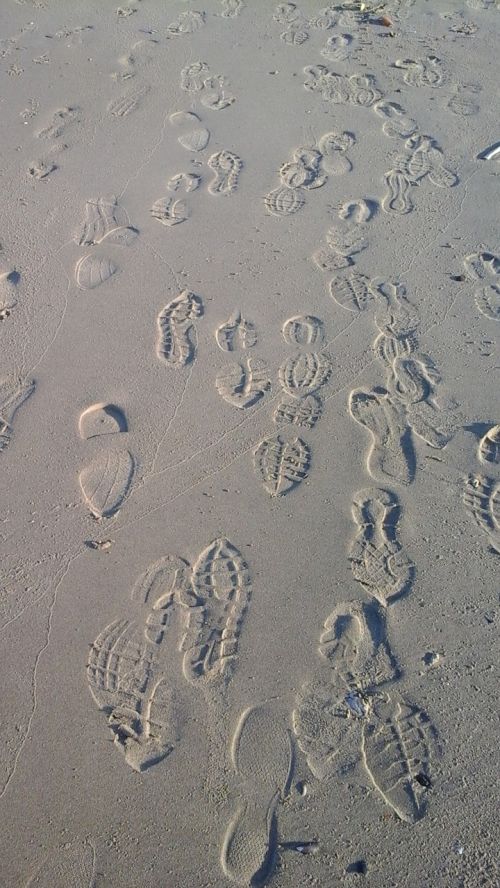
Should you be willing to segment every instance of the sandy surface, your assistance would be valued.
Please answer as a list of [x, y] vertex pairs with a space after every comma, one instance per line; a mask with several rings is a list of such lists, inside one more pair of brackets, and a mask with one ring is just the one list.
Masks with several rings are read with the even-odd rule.
[[499, 741], [495, 716], [500, 535], [499, 323], [500, 319], [498, 60], [500, 22], [494, 1], [391, 3], [373, 7], [218, 0], [195, 3], [142, 0], [2, 0], [0, 14], [2, 227], [0, 280], [2, 499], [1, 513], [0, 884], [60, 888], [220, 888], [224, 886], [491, 886], [500, 884], [495, 793]]

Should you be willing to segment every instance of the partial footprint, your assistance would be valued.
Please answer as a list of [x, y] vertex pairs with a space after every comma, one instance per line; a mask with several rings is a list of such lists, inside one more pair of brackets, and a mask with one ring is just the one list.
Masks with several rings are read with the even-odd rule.
[[472, 516], [481, 530], [487, 534], [493, 549], [500, 555], [500, 482], [482, 475], [470, 475], [465, 484], [464, 497], [464, 503], [467, 510]]
[[375, 479], [387, 477], [401, 484], [409, 484], [413, 479], [415, 471], [415, 456], [410, 429], [407, 423], [404, 411], [384, 392], [353, 390], [349, 398], [349, 408], [352, 418], [370, 432], [372, 439], [367, 458], [367, 467], [370, 474]]
[[356, 272], [352, 272], [344, 277], [337, 277], [332, 279], [330, 283], [330, 294], [336, 303], [343, 308], [352, 312], [359, 312], [367, 310], [376, 300], [376, 296], [370, 288], [370, 282], [368, 277]]
[[122, 409], [113, 404], [104, 402], [95, 404], [85, 409], [81, 414], [79, 420], [79, 429], [80, 435], [83, 439], [87, 439], [107, 435], [128, 432], [128, 427], [126, 417]]
[[157, 199], [151, 209], [151, 215], [163, 225], [169, 227], [179, 224], [187, 220], [190, 214], [188, 207], [185, 201], [168, 197]]
[[184, 367], [193, 361], [195, 354], [195, 343], [193, 339], [193, 322], [203, 316], [203, 306], [201, 298], [189, 291], [184, 290], [161, 310], [157, 318], [158, 337], [156, 350], [157, 356], [166, 365], [175, 369]]
[[400, 511], [398, 502], [394, 494], [386, 490], [376, 488], [359, 491], [355, 496], [353, 502], [353, 516], [358, 528], [357, 534], [350, 547], [349, 558], [354, 578], [384, 607], [392, 603], [406, 593], [411, 586], [414, 576], [414, 565], [403, 551], [397, 537], [397, 529]]
[[223, 399], [233, 406], [242, 409], [252, 406], [260, 400], [271, 387], [267, 367], [262, 361], [245, 358], [243, 362], [233, 366], [216, 377], [216, 388]]
[[375, 788], [385, 802], [401, 820], [413, 824], [424, 816], [427, 806], [427, 793], [431, 785], [431, 750], [435, 743], [435, 731], [427, 716], [418, 707], [390, 697], [386, 694], [377, 699], [368, 718], [362, 725], [362, 755], [365, 768]]
[[124, 209], [119, 206], [117, 198], [113, 196], [108, 199], [101, 197], [87, 200], [85, 207], [85, 219], [79, 234], [74, 238], [80, 246], [92, 246], [105, 241], [118, 245], [128, 245], [138, 234], [137, 229], [131, 226], [128, 215]]
[[119, 97], [111, 101], [108, 106], [109, 113], [114, 117], [120, 119], [128, 117], [132, 113], [140, 107], [144, 99], [150, 90], [150, 86], [144, 86], [139, 88], [133, 89], [128, 91]]
[[38, 138], [55, 139], [61, 137], [70, 125], [78, 121], [79, 117], [79, 109], [76, 107], [64, 107], [54, 113], [51, 123], [37, 133]]
[[178, 142], [188, 151], [197, 153], [205, 149], [209, 143], [210, 137], [210, 131], [202, 125], [199, 116], [193, 112], [180, 111], [172, 113], [169, 119], [172, 125], [178, 127], [189, 128], [178, 137]]
[[187, 606], [183, 607], [184, 633], [180, 648], [183, 653], [183, 670], [185, 678], [193, 684], [222, 677], [227, 681], [236, 663], [242, 623], [246, 613], [251, 592], [249, 569], [238, 549], [225, 538], [219, 538], [210, 543], [200, 554], [193, 566], [191, 578], [192, 595], [185, 596], [184, 602]]
[[12, 438], [13, 432], [12, 426], [15, 415], [24, 402], [28, 399], [35, 389], [35, 381], [23, 379], [13, 374], [0, 381], [0, 451], [5, 449], [9, 444]]
[[221, 856], [221, 865], [226, 876], [239, 884], [259, 886], [264, 884], [274, 868], [277, 845], [277, 832], [276, 809], [287, 793], [293, 765], [293, 755], [290, 734], [286, 723], [270, 704], [264, 704], [246, 710], [241, 716], [232, 743], [231, 752], [234, 769], [241, 782], [241, 801], [225, 835]]
[[323, 401], [315, 394], [299, 398], [284, 395], [278, 403], [273, 416], [273, 420], [277, 425], [284, 424], [292, 424], [304, 429], [312, 429], [316, 424], [320, 418], [323, 412]]
[[495, 425], [489, 429], [481, 439], [479, 445], [478, 452], [478, 456], [481, 462], [496, 465], [500, 465], [500, 425]]
[[491, 320], [500, 321], [500, 285], [492, 285], [479, 289], [474, 294], [476, 305], [480, 312], [486, 317]]
[[444, 70], [440, 59], [434, 56], [429, 56], [425, 58], [397, 60], [394, 66], [405, 71], [404, 78], [405, 82], [409, 85], [417, 87], [423, 86], [438, 87], [442, 84], [445, 78]]
[[205, 25], [206, 13], [192, 10], [188, 10], [179, 14], [176, 20], [168, 25], [167, 30], [167, 34], [172, 37], [189, 35], [195, 32]]
[[208, 190], [211, 194], [216, 195], [220, 194], [227, 195], [234, 193], [238, 186], [239, 176], [243, 167], [243, 161], [235, 154], [225, 149], [212, 155], [207, 162], [208, 166], [214, 171], [215, 175], [213, 179], [208, 186]]
[[309, 446], [300, 437], [288, 442], [277, 435], [261, 442], [255, 451], [254, 456], [255, 471], [262, 482], [265, 489], [272, 497], [282, 496], [292, 490], [308, 476], [311, 460], [311, 454]]
[[217, 343], [220, 349], [227, 352], [234, 352], [240, 350], [247, 350], [257, 344], [257, 336], [255, 325], [251, 322], [243, 318], [239, 310], [235, 310], [228, 320], [218, 327], [215, 335]]
[[399, 677], [400, 671], [387, 642], [385, 613], [376, 603], [345, 602], [336, 606], [325, 622], [318, 649], [321, 656], [335, 673], [331, 678], [333, 684], [344, 692], [346, 706], [352, 704], [352, 693], [357, 691], [362, 695]]
[[383, 127], [383, 132], [390, 138], [407, 138], [417, 131], [417, 124], [399, 104], [391, 102], [381, 101], [373, 106], [374, 112], [384, 120]]
[[105, 450], [96, 457], [80, 473], [79, 480], [85, 503], [93, 517], [97, 519], [111, 518], [119, 511], [130, 492], [136, 468], [134, 457], [126, 450], [115, 451], [111, 450]]
[[128, 765], [138, 772], [143, 771], [165, 758], [173, 749], [178, 738], [177, 733], [174, 702], [165, 680], [154, 672], [154, 648], [141, 640], [137, 627], [125, 620], [115, 620], [97, 638], [91, 648], [87, 668], [87, 676], [91, 693], [98, 706], [108, 717], [108, 726], [114, 735], [114, 741], [123, 754]]

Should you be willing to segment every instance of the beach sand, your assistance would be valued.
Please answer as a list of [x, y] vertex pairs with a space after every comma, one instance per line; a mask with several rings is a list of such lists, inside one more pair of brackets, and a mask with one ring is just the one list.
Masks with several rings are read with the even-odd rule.
[[497, 751], [498, 573], [500, 542], [499, 320], [500, 302], [498, 67], [499, 10], [490, 0], [283, 4], [254, 0], [122, 0], [3, 0], [0, 11], [2, 225], [0, 235], [2, 539], [0, 709], [0, 884], [59, 888], [223, 888], [238, 885], [398, 888], [498, 885]]

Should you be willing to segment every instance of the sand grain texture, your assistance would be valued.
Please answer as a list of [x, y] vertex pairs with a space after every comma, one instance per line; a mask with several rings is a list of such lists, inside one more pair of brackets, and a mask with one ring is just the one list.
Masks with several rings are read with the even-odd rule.
[[0, 612], [0, 883], [7, 888], [228, 888], [235, 885], [440, 888], [499, 884], [495, 728], [500, 532], [500, 298], [498, 73], [499, 7], [495, 0], [267, 3], [262, 0], [122, 0], [2, 0], [0, 13], [2, 223], [0, 233], [0, 458], [2, 465]]

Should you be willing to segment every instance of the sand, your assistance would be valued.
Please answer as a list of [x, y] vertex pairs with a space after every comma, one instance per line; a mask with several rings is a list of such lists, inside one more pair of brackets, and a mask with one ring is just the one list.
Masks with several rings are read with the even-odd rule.
[[0, 10], [2, 223], [0, 241], [2, 538], [0, 710], [0, 884], [60, 888], [209, 888], [234, 885], [307, 886], [498, 886], [497, 737], [495, 718], [500, 534], [500, 419], [498, 400], [500, 295], [498, 70], [499, 12], [491, 0], [412, 2], [277, 5], [263, 0], [122, 0], [3, 0]]

